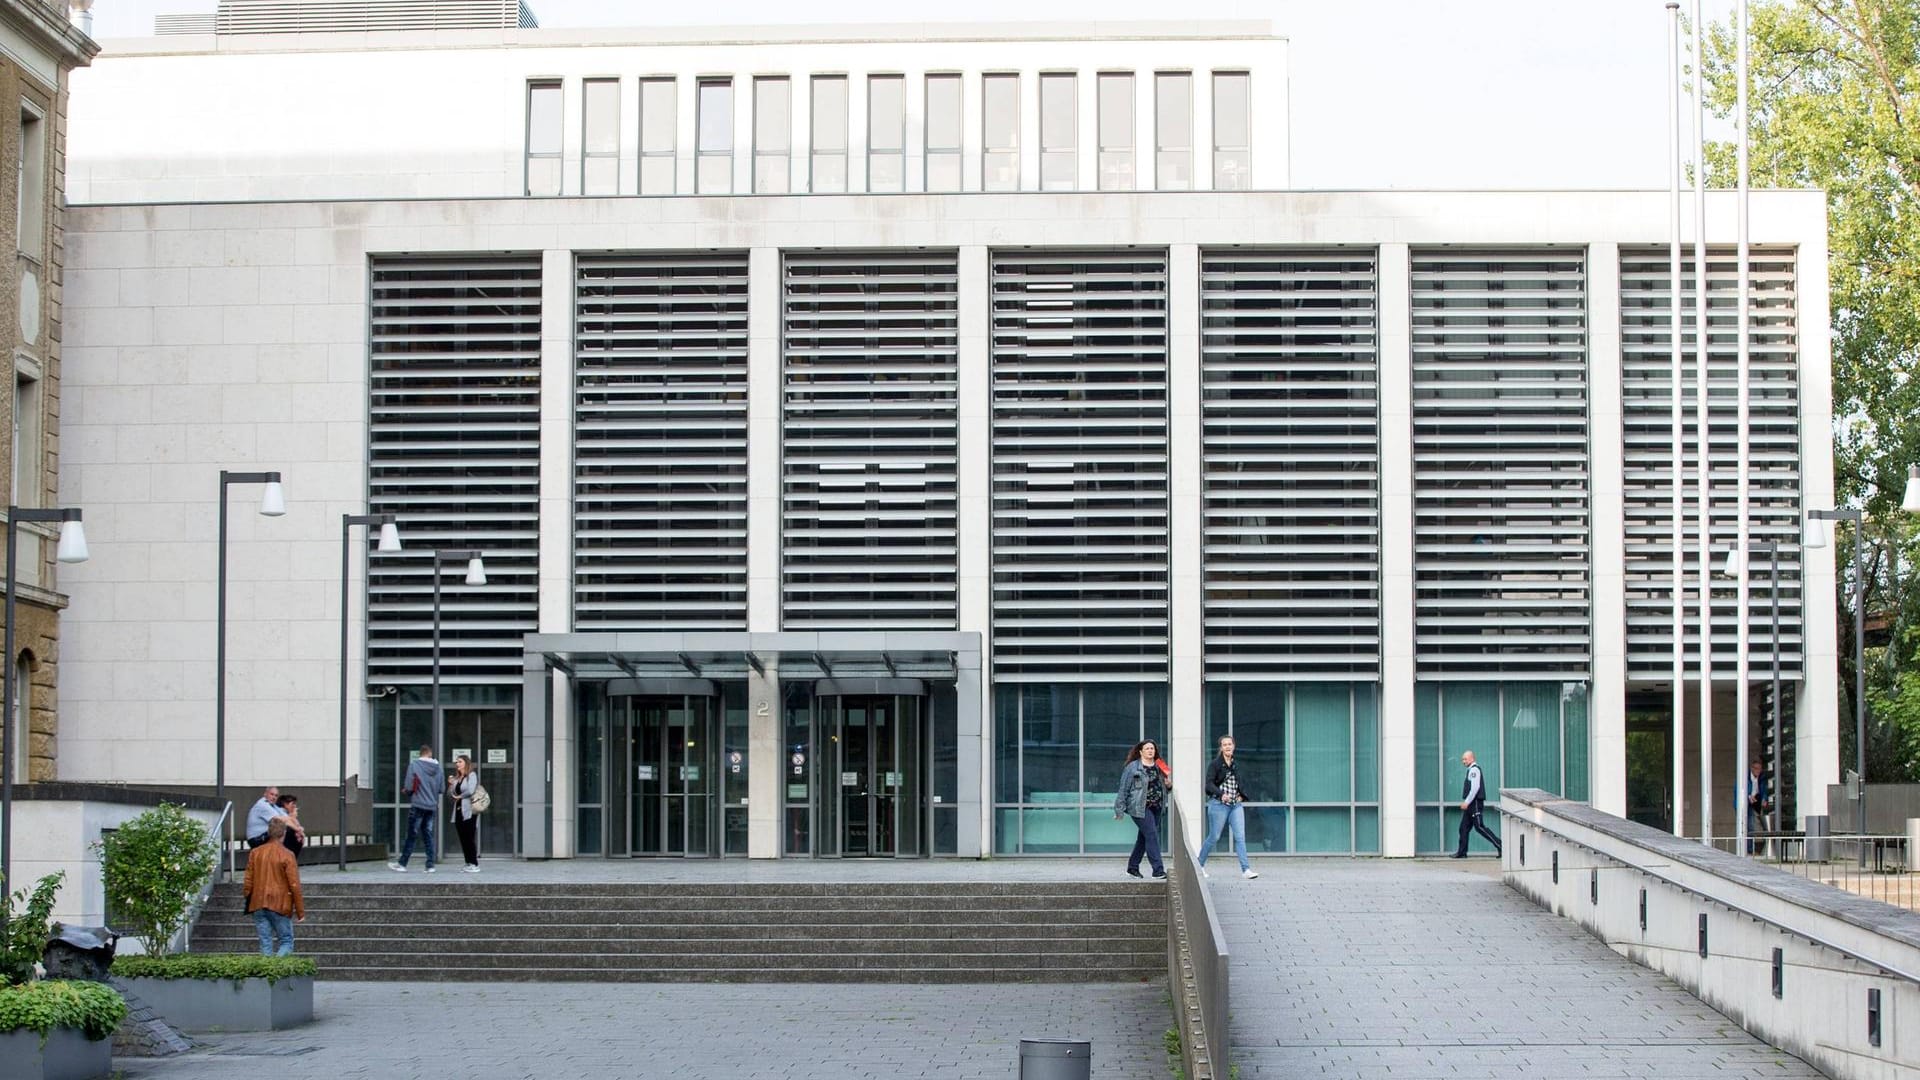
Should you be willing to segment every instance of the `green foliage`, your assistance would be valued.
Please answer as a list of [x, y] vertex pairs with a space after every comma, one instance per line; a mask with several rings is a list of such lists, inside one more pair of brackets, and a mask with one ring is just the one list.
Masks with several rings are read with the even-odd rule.
[[107, 985], [88, 981], [42, 980], [19, 986], [0, 987], [0, 1032], [28, 1030], [40, 1033], [43, 1039], [56, 1028], [77, 1028], [89, 1039], [97, 1041], [111, 1036], [126, 1015], [127, 1007], [120, 995]]
[[[64, 879], [64, 871], [42, 877], [30, 894], [24, 888], [8, 898], [10, 915], [4, 934], [0, 936], [0, 985], [22, 984], [30, 980], [44, 950], [51, 931], [51, 914], [55, 896]], [[0, 877], [0, 887], [4, 887], [4, 879]]]
[[1163, 1034], [1163, 1046], [1169, 1058], [1169, 1069], [1176, 1080], [1185, 1080], [1183, 1047], [1178, 1029], [1169, 1027]]
[[218, 844], [205, 827], [176, 805], [163, 804], [134, 817], [99, 843], [103, 882], [110, 910], [118, 912], [129, 923], [125, 929], [144, 940], [149, 953], [162, 954], [188, 917], [190, 904], [216, 865]]
[[114, 959], [112, 975], [123, 978], [193, 979], [233, 979], [263, 978], [271, 983], [283, 978], [310, 977], [317, 975], [317, 965], [310, 957], [270, 957], [257, 954], [174, 954], [163, 956], [119, 956]]

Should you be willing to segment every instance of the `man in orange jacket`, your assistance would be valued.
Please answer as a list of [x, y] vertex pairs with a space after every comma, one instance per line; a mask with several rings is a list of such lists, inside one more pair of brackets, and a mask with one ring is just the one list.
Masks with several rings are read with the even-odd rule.
[[[243, 884], [244, 909], [254, 917], [262, 955], [290, 956], [294, 943], [293, 921], [304, 921], [305, 913], [296, 858], [284, 844], [287, 823], [285, 818], [275, 818], [269, 824], [267, 842], [253, 849], [250, 853]], [[276, 936], [279, 944], [277, 952], [274, 946]]]

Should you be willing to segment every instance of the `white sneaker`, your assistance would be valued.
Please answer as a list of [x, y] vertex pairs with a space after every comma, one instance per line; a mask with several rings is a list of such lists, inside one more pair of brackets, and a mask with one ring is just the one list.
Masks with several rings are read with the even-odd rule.
[[389, 862], [387, 866], [390, 871], [405, 873], [409, 871], [407, 867], [396, 862]]
[[1243, 876], [1248, 880], [1259, 878], [1259, 873], [1255, 870], [1248, 868], [1243, 872]]
[[1210, 878], [1210, 874], [1204, 865], [1199, 865], [1199, 871], [1201, 878]]
[[464, 867], [464, 873], [479, 873], [481, 868], [476, 864], [471, 864]]
[[424, 872], [428, 874], [434, 873], [438, 870], [436, 866], [427, 866]]

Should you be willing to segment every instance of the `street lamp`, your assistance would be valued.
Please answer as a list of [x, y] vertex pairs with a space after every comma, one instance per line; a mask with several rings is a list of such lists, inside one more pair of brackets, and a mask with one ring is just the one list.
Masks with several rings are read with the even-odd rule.
[[[1781, 633], [1779, 557], [1781, 544], [1771, 541], [1749, 541], [1749, 554], [1765, 554], [1769, 561], [1770, 610], [1771, 614], [1771, 667], [1772, 683], [1770, 724], [1774, 739], [1773, 760], [1763, 761], [1763, 776], [1773, 775], [1777, 783], [1780, 774], [1777, 765], [1783, 718], [1781, 691], [1780, 646]], [[1745, 559], [1738, 548], [1729, 551], [1725, 568], [1726, 575], [1738, 578], [1743, 576]], [[1743, 790], [1743, 803], [1736, 811], [1736, 837], [1742, 854], [1746, 853], [1746, 819]], [[1747, 753], [1745, 734], [1743, 729], [1740, 739], [1740, 758], [1744, 759]], [[1746, 767], [1745, 760], [1737, 760], [1736, 765], [1743, 771]], [[1746, 716], [1742, 712], [1740, 725], [1744, 730]], [[1780, 797], [1777, 790], [1774, 794], [1776, 801]], [[1741, 773], [1743, 786], [1746, 773]]]
[[[1831, 510], [1810, 510], [1803, 546], [1810, 549], [1824, 548], [1826, 544], [1825, 529], [1816, 523], [1827, 521], [1847, 521], [1854, 525], [1852, 592], [1854, 612], [1854, 651], [1856, 682], [1854, 699], [1856, 718], [1856, 771], [1858, 787], [1857, 802], [1857, 831], [1866, 834], [1866, 787], [1865, 764], [1866, 714], [1864, 688], [1863, 514], [1859, 509], [1842, 508]], [[1911, 472], [1907, 499], [1914, 499], [1920, 492], [1914, 491]], [[1860, 856], [1864, 862], [1865, 848], [1863, 843]]]
[[377, 551], [387, 553], [401, 551], [401, 544], [395, 516], [391, 514], [352, 515], [342, 514], [342, 554], [340, 628], [341, 659], [340, 674], [338, 835], [339, 860], [338, 867], [342, 872], [346, 869], [347, 821], [347, 752], [349, 685], [349, 615], [350, 537], [353, 526], [379, 526]]
[[10, 897], [13, 884], [10, 865], [12, 852], [11, 825], [13, 778], [17, 767], [14, 716], [16, 664], [14, 658], [15, 609], [17, 593], [16, 558], [18, 525], [23, 522], [60, 523], [56, 560], [65, 564], [87, 561], [88, 549], [79, 508], [26, 508], [11, 506], [7, 509], [4, 620], [4, 643], [5, 657], [4, 690], [0, 702], [0, 940], [4, 940], [10, 911]]
[[441, 566], [450, 563], [466, 562], [464, 583], [470, 586], [484, 586], [487, 582], [482, 553], [474, 549], [438, 549], [433, 552], [432, 565], [433, 588], [432, 601], [432, 653], [431, 692], [432, 720], [437, 739], [439, 732], [440, 712], [441, 573]]
[[216, 761], [215, 800], [224, 800], [225, 760], [226, 628], [228, 487], [234, 484], [263, 484], [264, 488], [259, 513], [267, 517], [277, 517], [286, 514], [280, 471], [240, 472], [221, 470], [219, 475], [218, 548], [216, 632]]

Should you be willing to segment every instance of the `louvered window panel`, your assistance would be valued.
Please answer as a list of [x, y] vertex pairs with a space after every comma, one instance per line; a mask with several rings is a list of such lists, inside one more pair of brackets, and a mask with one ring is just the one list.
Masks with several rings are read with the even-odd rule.
[[1486, 678], [1496, 673], [1529, 678], [1587, 679], [1591, 649], [1585, 269], [1583, 251], [1575, 249], [1416, 249], [1412, 259], [1412, 407], [1414, 463], [1415, 637], [1417, 671], [1424, 678]]
[[[1672, 672], [1672, 451], [1671, 278], [1667, 247], [1622, 248], [1621, 283], [1625, 488], [1625, 561], [1629, 673], [1645, 677], [1667, 678]], [[1778, 603], [1781, 669], [1797, 676], [1802, 664], [1800, 401], [1796, 257], [1791, 247], [1755, 247], [1750, 250], [1749, 374], [1749, 532], [1752, 542], [1780, 544]], [[1714, 247], [1708, 250], [1710, 401], [1714, 601], [1713, 642], [1716, 671], [1731, 675], [1737, 663], [1737, 583], [1719, 571], [1726, 553], [1737, 545], [1738, 507], [1737, 287], [1737, 249]], [[1688, 552], [1698, 550], [1698, 430], [1696, 422], [1695, 265], [1690, 245], [1684, 253], [1682, 298], [1683, 522]], [[1760, 680], [1773, 665], [1774, 596], [1768, 557], [1758, 554], [1748, 562], [1750, 667]], [[1698, 674], [1697, 554], [1688, 555], [1689, 592], [1684, 652], [1687, 671]]]
[[444, 683], [519, 683], [523, 661], [522, 637], [537, 628], [541, 262], [538, 257], [376, 257], [371, 263], [370, 511], [398, 515], [405, 551], [371, 558], [369, 578], [368, 680], [372, 683], [424, 683], [431, 677], [433, 550], [477, 548], [485, 558], [487, 585], [464, 585], [464, 565], [447, 565], [441, 579], [441, 670]]
[[855, 628], [950, 629], [957, 627], [957, 255], [951, 251], [787, 253], [784, 268], [782, 422], [782, 627], [795, 630]]
[[1000, 681], [1158, 680], [1168, 673], [1168, 524], [1167, 266], [1164, 251], [1019, 251], [994, 252], [992, 269], [993, 643], [995, 678]]
[[745, 251], [579, 256], [575, 265], [574, 626], [580, 630], [744, 630], [746, 626], [747, 497], [748, 263]]
[[1205, 516], [1204, 546], [1206, 669], [1208, 678], [1352, 679], [1379, 675], [1379, 447], [1376, 259], [1373, 250], [1220, 250], [1203, 252], [1201, 290]]

